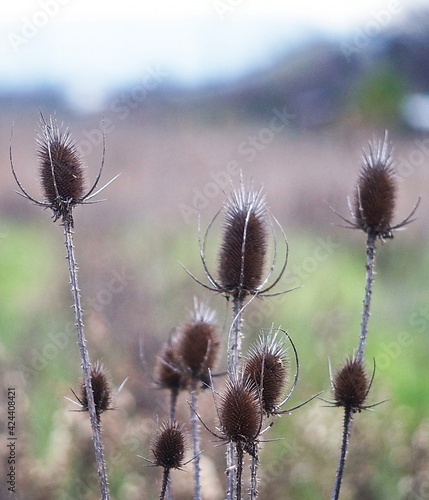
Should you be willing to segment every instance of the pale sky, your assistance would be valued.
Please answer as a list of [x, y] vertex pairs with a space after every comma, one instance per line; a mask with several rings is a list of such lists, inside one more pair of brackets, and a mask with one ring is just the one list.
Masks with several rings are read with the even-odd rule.
[[63, 86], [71, 99], [84, 100], [82, 93], [97, 106], [94, 95], [100, 97], [110, 89], [138, 80], [154, 72], [162, 79], [194, 84], [206, 80], [232, 77], [244, 72], [247, 68], [268, 66], [273, 56], [295, 46], [313, 33], [337, 36], [352, 32], [375, 22], [381, 25], [392, 26], [400, 21], [407, 6], [418, 4], [429, 5], [429, 0], [363, 0], [352, 2], [341, 0], [297, 0], [199, 0], [191, 1], [169, 0], [116, 0], [2, 0], [0, 10], [0, 86], [27, 87], [37, 83], [51, 83]]

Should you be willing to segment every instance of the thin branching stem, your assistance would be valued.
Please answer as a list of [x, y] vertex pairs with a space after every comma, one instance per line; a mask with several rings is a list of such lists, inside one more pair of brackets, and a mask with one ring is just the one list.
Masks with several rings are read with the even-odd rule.
[[359, 344], [356, 360], [359, 362], [363, 362], [368, 326], [373, 283], [374, 279], [375, 258], [376, 250], [376, 242], [377, 234], [374, 232], [369, 232], [367, 239], [367, 249], [366, 272], [365, 299], [364, 298], [361, 328]]
[[72, 229], [72, 222], [64, 218], [63, 225], [64, 223], [65, 242], [69, 267], [69, 272], [70, 282], [73, 299], [73, 306], [75, 314], [75, 322], [81, 359], [81, 363], [88, 404], [88, 409], [92, 432], [95, 457], [97, 465], [97, 470], [102, 500], [109, 500], [110, 498], [106, 468], [103, 451], [103, 446], [101, 438], [101, 430], [95, 406], [90, 373], [91, 368], [84, 330], [80, 291], [78, 284], [77, 267], [74, 251]]
[[342, 442], [339, 461], [337, 469], [334, 487], [332, 494], [331, 500], [338, 500], [339, 498], [342, 480], [343, 477], [346, 459], [350, 438], [352, 424], [354, 415], [352, 407], [346, 407], [345, 409], [343, 427], [343, 433]]
[[193, 447], [193, 453], [194, 457], [193, 461], [194, 465], [194, 500], [201, 500], [201, 495], [200, 478], [201, 474], [200, 463], [200, 449], [199, 428], [199, 424], [197, 414], [197, 390], [196, 383], [197, 382], [193, 381], [190, 388], [191, 404], [191, 428]]

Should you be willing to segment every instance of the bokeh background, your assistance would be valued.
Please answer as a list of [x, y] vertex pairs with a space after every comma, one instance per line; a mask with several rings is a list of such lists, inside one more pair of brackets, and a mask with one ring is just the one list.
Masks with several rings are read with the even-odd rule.
[[[16, 172], [31, 196], [41, 198], [35, 138], [40, 114], [53, 114], [70, 129], [87, 167], [88, 187], [94, 180], [101, 162], [103, 129], [107, 140], [103, 180], [122, 174], [101, 196], [105, 202], [75, 209], [75, 241], [90, 357], [103, 360], [115, 388], [128, 376], [128, 382], [113, 404], [119, 409], [103, 414], [103, 430], [112, 499], [157, 498], [162, 472], [145, 466], [139, 455], [150, 457], [150, 443], [158, 424], [168, 413], [168, 395], [153, 385], [152, 373], [158, 351], [174, 328], [186, 322], [195, 295], [216, 310], [224, 347], [232, 313], [226, 299], [197, 286], [178, 263], [204, 281], [198, 246], [198, 215], [203, 229], [222, 206], [231, 187], [239, 185], [239, 171], [258, 188], [263, 186], [269, 208], [288, 234], [289, 265], [276, 291], [301, 287], [284, 295], [251, 302], [244, 320], [245, 347], [255, 341], [261, 328], [281, 326], [291, 334], [300, 357], [300, 378], [289, 405], [294, 406], [321, 390], [325, 399], [331, 399], [328, 362], [338, 368], [357, 347], [364, 290], [365, 234], [339, 227], [341, 221], [327, 205], [348, 217], [347, 196], [353, 192], [363, 147], [389, 129], [398, 173], [397, 222], [408, 216], [420, 195], [422, 199], [415, 222], [378, 247], [377, 268], [366, 356], [369, 373], [375, 359], [377, 368], [368, 403], [388, 400], [379, 406], [356, 415], [342, 499], [429, 499], [428, 271], [429, 93], [429, 2], [370, 1], [351, 6], [343, 2], [302, 2], [293, 8], [273, 2], [233, 1], [140, 3], [49, 0], [2, 3], [0, 109], [0, 287], [1, 457], [0, 498], [7, 498], [7, 388], [17, 388], [17, 499], [99, 499], [88, 419], [66, 400], [79, 385], [80, 363], [75, 336], [62, 228], [44, 211], [16, 195], [8, 158], [11, 141]], [[275, 419], [262, 450], [260, 498], [313, 500], [329, 498], [338, 461], [343, 413], [316, 399], [290, 415]], [[223, 499], [224, 452], [204, 430], [202, 459], [204, 499]], [[173, 474], [174, 499], [192, 498], [191, 464]], [[222, 221], [214, 223], [207, 241], [207, 258], [214, 275]], [[200, 396], [201, 415], [210, 427], [216, 426], [212, 398], [207, 390]], [[186, 395], [182, 395], [178, 411], [185, 423], [190, 419]], [[216, 378], [217, 390], [222, 390], [223, 378]], [[225, 353], [217, 370], [224, 371]]]

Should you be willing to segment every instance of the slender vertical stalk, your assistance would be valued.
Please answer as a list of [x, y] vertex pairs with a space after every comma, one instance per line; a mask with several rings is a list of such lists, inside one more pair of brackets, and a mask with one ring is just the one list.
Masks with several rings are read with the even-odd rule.
[[[233, 300], [233, 321], [228, 339], [228, 351], [227, 356], [228, 372], [230, 380], [235, 380], [241, 351], [241, 335], [243, 298], [239, 296], [235, 296]], [[237, 488], [236, 481], [236, 473], [235, 469], [236, 465], [236, 451], [233, 443], [227, 443], [226, 462], [227, 487], [226, 496], [227, 500], [233, 500]]]
[[201, 473], [200, 464], [200, 451], [199, 430], [199, 426], [197, 414], [197, 407], [196, 405], [197, 401], [196, 392], [197, 390], [195, 381], [193, 381], [190, 388], [191, 404], [191, 429], [193, 445], [193, 453], [194, 457], [193, 461], [194, 467], [194, 500], [201, 500], [201, 496], [200, 477]]
[[172, 390], [171, 388], [170, 399], [170, 419], [171, 421], [175, 420], [175, 416], [179, 391], [177, 388], [173, 388]]
[[160, 500], [164, 500], [167, 489], [169, 486], [170, 469], [168, 468], [164, 468], [163, 475], [162, 485], [160, 494], [159, 499]]
[[242, 498], [242, 484], [243, 462], [243, 448], [241, 443], [237, 443], [236, 448], [237, 461], [236, 480], [237, 485], [236, 488], [236, 495], [235, 499], [237, 500], [241, 500]]
[[256, 442], [254, 446], [253, 453], [251, 456], [250, 472], [251, 472], [250, 482], [249, 499], [253, 500], [257, 499], [258, 495], [258, 477], [257, 477], [259, 461], [259, 454], [258, 443]]
[[343, 428], [343, 433], [341, 449], [339, 461], [336, 473], [336, 476], [332, 495], [331, 500], [338, 500], [340, 492], [342, 480], [344, 472], [346, 457], [348, 449], [353, 419], [353, 409], [354, 408], [350, 407], [345, 408]]
[[366, 279], [365, 294], [363, 309], [359, 345], [357, 355], [356, 357], [357, 361], [362, 362], [364, 357], [364, 352], [368, 328], [372, 290], [374, 278], [375, 259], [376, 249], [375, 242], [376, 244], [377, 233], [373, 232], [368, 232], [367, 241]]
[[95, 406], [90, 373], [91, 368], [84, 330], [83, 315], [81, 304], [80, 290], [78, 284], [77, 269], [78, 269], [75, 257], [73, 242], [72, 225], [70, 220], [64, 219], [65, 244], [67, 252], [67, 258], [69, 266], [69, 273], [72, 296], [73, 296], [73, 307], [75, 314], [75, 322], [81, 359], [81, 363], [88, 404], [88, 409], [92, 432], [95, 457], [97, 465], [97, 470], [102, 500], [109, 500], [110, 498], [105, 461], [103, 451], [103, 446], [101, 438], [101, 430]]

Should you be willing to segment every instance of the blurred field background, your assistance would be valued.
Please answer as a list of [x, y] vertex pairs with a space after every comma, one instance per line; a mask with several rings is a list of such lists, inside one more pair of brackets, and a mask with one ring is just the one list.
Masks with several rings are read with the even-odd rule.
[[[275, 291], [301, 286], [282, 296], [252, 301], [244, 318], [245, 346], [253, 343], [261, 329], [280, 326], [288, 330], [300, 355], [300, 379], [288, 406], [295, 406], [323, 389], [322, 397], [331, 400], [328, 361], [336, 368], [357, 348], [365, 279], [365, 235], [337, 226], [342, 223], [327, 204], [348, 218], [347, 196], [352, 194], [360, 166], [362, 147], [389, 128], [399, 175], [396, 221], [404, 219], [422, 195], [416, 221], [389, 241], [378, 244], [375, 284], [366, 355], [369, 373], [375, 359], [377, 368], [368, 403], [386, 402], [356, 416], [345, 475], [342, 499], [429, 499], [429, 387], [428, 383], [429, 317], [427, 285], [429, 280], [428, 225], [429, 140], [426, 128], [412, 126], [404, 107], [411, 97], [429, 92], [429, 62], [423, 48], [429, 36], [425, 22], [421, 23], [417, 38], [385, 36], [382, 51], [379, 38], [349, 62], [335, 42], [318, 43], [281, 60], [270, 71], [254, 73], [232, 84], [192, 90], [161, 85], [139, 100], [131, 87], [112, 97], [102, 113], [78, 114], [53, 91], [3, 95], [0, 122], [0, 155], [3, 174], [0, 190], [0, 366], [2, 389], [17, 388], [18, 499], [99, 499], [87, 415], [74, 412], [69, 400], [80, 381], [80, 362], [75, 337], [62, 228], [51, 221], [49, 213], [19, 197], [8, 165], [11, 122], [15, 122], [12, 142], [15, 170], [29, 194], [40, 199], [35, 134], [40, 111], [47, 115], [53, 112], [67, 125], [84, 155], [89, 187], [97, 173], [102, 156], [101, 121], [105, 115], [106, 159], [103, 180], [122, 174], [101, 196], [105, 202], [75, 209], [75, 241], [90, 357], [103, 360], [115, 388], [128, 376], [129, 380], [113, 404], [118, 408], [101, 416], [112, 499], [157, 498], [162, 471], [148, 468], [137, 455], [150, 456], [150, 441], [160, 420], [168, 415], [168, 395], [154, 386], [151, 376], [157, 353], [172, 329], [186, 322], [195, 295], [215, 309], [224, 344], [232, 310], [225, 299], [198, 286], [178, 263], [204, 281], [198, 246], [198, 212], [204, 229], [223, 204], [230, 187], [225, 175], [234, 166], [230, 184], [239, 186], [238, 170], [266, 193], [268, 207], [287, 233], [289, 256], [287, 271]], [[266, 438], [279, 439], [262, 445], [260, 498], [314, 500], [329, 498], [337, 465], [342, 428], [342, 412], [316, 399], [290, 415], [276, 419]], [[224, 496], [224, 446], [215, 447], [211, 436], [202, 430], [203, 499], [218, 500]], [[192, 498], [192, 464], [173, 474], [174, 499]], [[208, 261], [215, 275], [221, 224], [216, 222], [207, 241]], [[204, 421], [212, 428], [216, 425], [211, 394], [205, 390], [199, 404]], [[4, 480], [8, 453], [3, 434], [1, 498], [8, 498]], [[184, 421], [190, 420], [186, 395], [181, 396], [179, 414]], [[273, 116], [287, 116], [281, 131], [271, 128]], [[6, 423], [6, 411], [2, 402], [0, 415]], [[223, 378], [216, 378], [216, 388], [221, 390]], [[218, 370], [225, 369], [225, 353]]]

